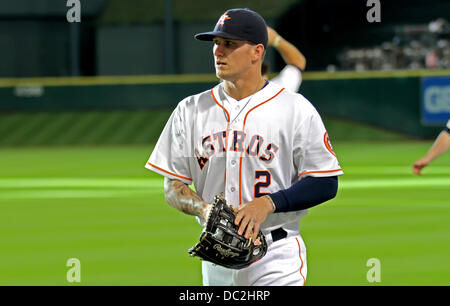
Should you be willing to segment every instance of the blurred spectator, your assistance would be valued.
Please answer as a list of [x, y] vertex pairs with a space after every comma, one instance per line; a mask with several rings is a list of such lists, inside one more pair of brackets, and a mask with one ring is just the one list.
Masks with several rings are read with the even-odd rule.
[[427, 26], [415, 25], [407, 25], [397, 29], [392, 41], [383, 42], [381, 45], [368, 48], [347, 49], [338, 55], [338, 70], [354, 70], [358, 71], [371, 70], [413, 69], [446, 69], [450, 68], [450, 42], [448, 38], [450, 37], [450, 24], [444, 19], [441, 18], [431, 22]]

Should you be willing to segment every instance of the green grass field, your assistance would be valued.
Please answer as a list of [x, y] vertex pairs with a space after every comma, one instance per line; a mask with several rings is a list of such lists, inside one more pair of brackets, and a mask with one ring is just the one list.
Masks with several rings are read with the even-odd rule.
[[[69, 258], [79, 258], [81, 266], [81, 285], [201, 285], [200, 260], [187, 257], [187, 251], [197, 240], [201, 230], [195, 219], [177, 211], [166, 204], [162, 190], [162, 178], [143, 167], [153, 148], [143, 145], [126, 146], [22, 147], [0, 148], [0, 285], [73, 285], [65, 279], [69, 268], [66, 263]], [[335, 142], [334, 146], [345, 174], [340, 180], [340, 189], [337, 197], [331, 201], [313, 208], [301, 222], [301, 231], [308, 249], [308, 285], [450, 285], [450, 154], [445, 155], [426, 168], [422, 177], [414, 176], [411, 171], [411, 164], [427, 151], [432, 142]], [[378, 258], [381, 264], [381, 283], [369, 283], [366, 278], [369, 268], [366, 264], [370, 258]]]

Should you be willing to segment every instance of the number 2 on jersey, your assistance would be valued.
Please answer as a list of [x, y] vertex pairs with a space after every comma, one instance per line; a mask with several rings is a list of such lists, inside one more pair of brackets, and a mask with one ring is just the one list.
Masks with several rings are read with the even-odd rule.
[[[257, 179], [257, 180], [261, 178], [261, 180], [262, 181], [257, 182], [254, 187], [254, 198], [258, 198], [271, 193], [261, 191], [261, 188], [266, 188], [270, 186], [271, 182], [271, 175], [269, 171], [265, 170], [258, 170], [260, 171], [255, 171], [255, 179]], [[263, 177], [264, 178], [265, 176], [265, 180], [262, 180]]]

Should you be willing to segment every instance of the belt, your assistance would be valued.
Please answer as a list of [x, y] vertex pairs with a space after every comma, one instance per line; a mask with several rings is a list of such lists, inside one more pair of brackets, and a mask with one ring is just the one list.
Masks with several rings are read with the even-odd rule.
[[283, 239], [287, 237], [287, 232], [281, 227], [272, 231], [271, 230], [272, 242], [275, 242], [279, 240]]

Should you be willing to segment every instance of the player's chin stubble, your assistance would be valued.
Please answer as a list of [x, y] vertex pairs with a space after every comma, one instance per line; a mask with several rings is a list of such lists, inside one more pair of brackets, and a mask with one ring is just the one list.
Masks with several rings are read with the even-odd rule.
[[215, 65], [214, 68], [215, 66], [216, 75], [218, 76], [222, 73], [222, 69], [219, 67]]
[[224, 74], [220, 69], [216, 69], [216, 76], [221, 79], [223, 79], [225, 75]]

